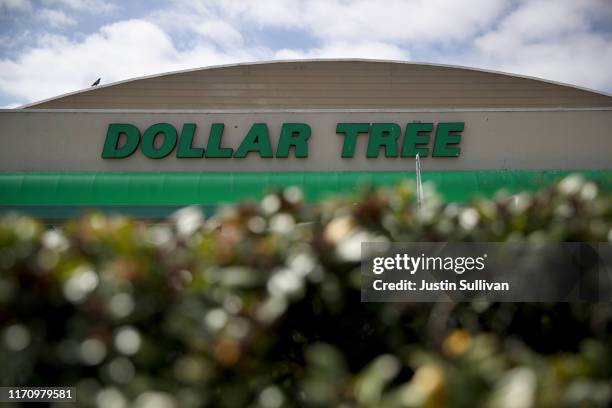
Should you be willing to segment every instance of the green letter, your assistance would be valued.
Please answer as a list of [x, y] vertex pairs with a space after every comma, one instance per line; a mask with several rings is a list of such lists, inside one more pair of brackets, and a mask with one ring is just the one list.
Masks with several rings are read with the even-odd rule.
[[177, 155], [178, 158], [202, 158], [204, 155], [204, 148], [192, 147], [194, 135], [196, 127], [196, 124], [192, 123], [184, 123], [179, 140], [179, 143]]
[[394, 123], [374, 123], [371, 130], [367, 152], [367, 158], [374, 158], [378, 157], [380, 149], [383, 145], [385, 148], [385, 157], [398, 157], [398, 149], [397, 140], [401, 133], [401, 129], [400, 126]]
[[344, 133], [344, 138], [341, 158], [350, 158], [354, 157], [354, 153], [359, 133], [369, 133], [370, 127], [370, 123], [337, 123], [336, 133]]
[[449, 145], [455, 145], [459, 144], [461, 140], [461, 133], [464, 129], [464, 122], [451, 122], [449, 123], [439, 123], [437, 127], [435, 143], [432, 157], [459, 157], [461, 151], [461, 147], [449, 147]]
[[[122, 124], [115, 123], [109, 124], [101, 158], [107, 159], [108, 158], [126, 158], [133, 154], [136, 150], [140, 141], [140, 136], [138, 128], [136, 126], [129, 124]], [[125, 134], [127, 138], [126, 142], [120, 147], [118, 146], [121, 134]]]
[[[144, 155], [153, 159], [158, 159], [168, 156], [174, 149], [177, 142], [177, 133], [175, 128], [171, 124], [165, 123], [160, 123], [150, 126], [143, 135], [141, 149]], [[159, 134], [163, 135], [163, 141], [160, 147], [155, 147], [155, 139]]]
[[308, 141], [311, 134], [311, 129], [309, 125], [301, 123], [284, 123], [282, 127], [276, 155], [277, 158], [287, 158], [289, 154], [289, 151], [292, 146], [295, 148], [295, 158], [308, 158]]
[[428, 147], [417, 148], [416, 145], [427, 145], [430, 140], [430, 135], [425, 133], [431, 133], [433, 129], [433, 123], [409, 123], [407, 125], [403, 144], [401, 157], [416, 157], [417, 153], [418, 153], [420, 157], [427, 157], [429, 152]]
[[215, 123], [217, 124], [212, 124], [209, 138], [205, 154], [205, 158], [232, 158], [233, 149], [229, 148], [221, 147], [222, 136], [224, 128], [224, 123]]
[[235, 158], [245, 158], [249, 152], [259, 152], [261, 158], [269, 158], [273, 157], [272, 149], [269, 137], [267, 124], [263, 123], [254, 123], [251, 127], [248, 133], [242, 142], [234, 155]]

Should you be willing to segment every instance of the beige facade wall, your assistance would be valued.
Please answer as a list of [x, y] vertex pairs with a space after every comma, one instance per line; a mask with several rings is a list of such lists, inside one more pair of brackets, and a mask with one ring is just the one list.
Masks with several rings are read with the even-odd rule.
[[[336, 124], [340, 122], [395, 122], [403, 127], [410, 122], [465, 122], [459, 158], [425, 158], [422, 163], [423, 170], [516, 169], [612, 169], [612, 109], [589, 110], [540, 110], [388, 111], [322, 111], [208, 112], [76, 111], [0, 111], [0, 171], [191, 171], [200, 172], [255, 171], [349, 171], [414, 170], [414, 158], [366, 158], [367, 135], [360, 136], [354, 158], [341, 159], [342, 137], [335, 133]], [[287, 122], [308, 123], [312, 129], [308, 159], [286, 158], [263, 159], [253, 153], [244, 159], [177, 159], [174, 152], [168, 158], [154, 160], [146, 157], [139, 151], [127, 159], [102, 159], [101, 154], [109, 123], [131, 123], [137, 125], [142, 133], [149, 125], [166, 121], [179, 129], [184, 122], [197, 123], [195, 145], [205, 146], [212, 122], [226, 124], [223, 145], [236, 149], [251, 125], [257, 122], [268, 123], [273, 147], [277, 144], [281, 124]]]

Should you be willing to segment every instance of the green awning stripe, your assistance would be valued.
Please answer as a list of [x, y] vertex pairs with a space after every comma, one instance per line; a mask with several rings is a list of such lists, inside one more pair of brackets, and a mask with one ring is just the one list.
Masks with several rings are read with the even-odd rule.
[[[324, 172], [200, 173], [139, 173], [43, 172], [23, 172], [19, 173], [0, 173], [0, 206], [37, 205], [187, 205], [191, 204], [212, 205], [249, 199], [257, 199], [271, 189], [289, 186], [299, 186], [304, 190], [307, 200], [312, 202], [333, 194], [354, 192], [360, 185], [371, 183], [378, 185], [392, 185], [406, 178], [415, 179], [415, 172]], [[423, 173], [423, 182], [435, 182], [439, 192], [449, 201], [466, 201], [476, 194], [489, 196], [503, 187], [510, 192], [531, 191], [553, 182], [566, 175], [577, 172], [598, 182], [603, 189], [612, 191], [612, 170], [585, 170], [567, 171], [563, 170], [513, 171], [490, 170], [486, 171], [439, 171]]]

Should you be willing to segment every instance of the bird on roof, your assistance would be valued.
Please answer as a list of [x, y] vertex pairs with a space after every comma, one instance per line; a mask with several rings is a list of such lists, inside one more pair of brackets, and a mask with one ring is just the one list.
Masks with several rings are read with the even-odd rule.
[[101, 80], [101, 78], [98, 78], [91, 86], [93, 87], [99, 85]]

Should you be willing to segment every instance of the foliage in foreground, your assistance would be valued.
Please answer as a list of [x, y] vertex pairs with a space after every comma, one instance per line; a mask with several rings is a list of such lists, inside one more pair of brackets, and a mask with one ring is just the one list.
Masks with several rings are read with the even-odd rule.
[[416, 212], [412, 185], [406, 183], [391, 189], [368, 190], [356, 197], [328, 200], [314, 207], [304, 205], [300, 191], [294, 188], [268, 195], [261, 203], [224, 208], [206, 221], [196, 209], [183, 209], [167, 222], [153, 225], [126, 218], [93, 214], [74, 220], [60, 228], [46, 228], [31, 218], [13, 215], [0, 220], [0, 385], [76, 385], [80, 406], [154, 406], [276, 407], [287, 406], [330, 407], [458, 407], [605, 406], [612, 401], [612, 307], [608, 304], [361, 304], [358, 267], [361, 240], [386, 239], [397, 241], [504, 241], [512, 239], [543, 239], [555, 241], [612, 241], [612, 199], [590, 182], [573, 176], [550, 188], [512, 198], [500, 193], [494, 200], [476, 200], [468, 205], [445, 204], [429, 193], [424, 207]]

